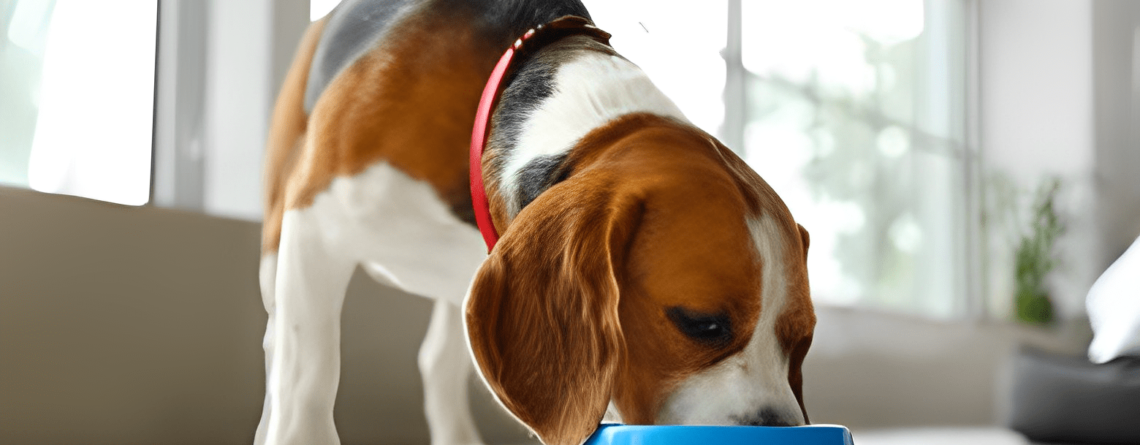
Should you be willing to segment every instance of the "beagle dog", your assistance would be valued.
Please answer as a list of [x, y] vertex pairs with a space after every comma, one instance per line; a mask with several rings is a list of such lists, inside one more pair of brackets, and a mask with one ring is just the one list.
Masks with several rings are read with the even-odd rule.
[[[808, 236], [773, 190], [731, 150], [694, 126], [636, 65], [617, 54], [578, 0], [347, 0], [306, 32], [275, 105], [267, 147], [261, 290], [269, 317], [264, 342], [268, 386], [255, 444], [338, 444], [332, 413], [340, 371], [340, 315], [346, 287], [357, 265], [379, 281], [437, 301], [419, 357], [425, 390], [425, 408], [433, 443], [475, 443], [480, 441], [466, 406], [466, 380], [474, 368], [502, 405], [546, 444], [581, 444], [603, 419], [633, 424], [800, 425], [809, 421], [803, 404], [801, 366], [811, 342], [815, 322], [806, 267]], [[518, 50], [491, 92], [481, 156], [471, 164], [468, 150], [485, 86], [507, 48]], [[473, 176], [480, 177], [487, 208], [476, 209], [471, 188]], [[481, 233], [502, 234], [489, 253]], [[478, 228], [479, 209], [490, 227]], [[521, 35], [536, 41], [519, 46]]]

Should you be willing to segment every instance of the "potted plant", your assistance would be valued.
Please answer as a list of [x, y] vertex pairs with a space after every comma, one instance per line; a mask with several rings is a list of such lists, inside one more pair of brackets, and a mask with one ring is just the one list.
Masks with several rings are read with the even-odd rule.
[[1053, 253], [1056, 238], [1064, 231], [1064, 227], [1057, 214], [1055, 207], [1055, 201], [1060, 185], [1060, 180], [1055, 178], [1041, 185], [1033, 202], [1028, 230], [1022, 232], [1015, 254], [1015, 274], [1016, 282], [1015, 311], [1017, 319], [1025, 323], [1042, 325], [1050, 323], [1054, 319], [1053, 305], [1046, 288], [1045, 277], [1058, 265]]

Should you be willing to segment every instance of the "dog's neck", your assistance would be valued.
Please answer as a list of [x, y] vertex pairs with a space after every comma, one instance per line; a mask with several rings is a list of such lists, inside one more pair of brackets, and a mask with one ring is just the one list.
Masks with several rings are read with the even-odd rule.
[[565, 179], [574, 166], [567, 165], [568, 156], [578, 141], [592, 131], [621, 116], [633, 113], [651, 113], [688, 122], [678, 107], [655, 86], [641, 69], [615, 52], [608, 46], [586, 37], [569, 37], [551, 45], [527, 59], [501, 94], [499, 104], [492, 118], [491, 132], [485, 153], [484, 163], [489, 194], [501, 233], [520, 211], [546, 189]]

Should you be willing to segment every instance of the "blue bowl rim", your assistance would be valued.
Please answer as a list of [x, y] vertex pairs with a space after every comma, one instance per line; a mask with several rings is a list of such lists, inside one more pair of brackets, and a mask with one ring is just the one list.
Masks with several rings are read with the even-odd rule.
[[766, 443], [792, 443], [806, 445], [851, 445], [853, 441], [849, 431], [845, 426], [824, 424], [793, 427], [673, 425], [629, 425], [608, 423], [601, 424], [597, 430], [585, 443], [586, 445], [619, 444], [696, 443], [758, 443], [762, 440]]

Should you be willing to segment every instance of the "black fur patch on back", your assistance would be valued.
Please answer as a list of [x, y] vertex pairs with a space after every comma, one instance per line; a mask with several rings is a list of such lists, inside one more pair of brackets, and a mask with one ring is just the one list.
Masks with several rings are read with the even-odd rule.
[[566, 15], [575, 15], [589, 18], [588, 12], [579, 0], [346, 0], [330, 13], [312, 62], [306, 87], [304, 106], [306, 113], [310, 113], [316, 101], [336, 75], [373, 47], [402, 14], [405, 7], [418, 10], [430, 10], [451, 14], [461, 11], [470, 11], [472, 24], [482, 29], [483, 42], [504, 50], [527, 30]]
[[410, 0], [345, 0], [330, 13], [312, 62], [306, 89], [304, 107], [306, 113], [311, 112], [313, 106], [328, 85], [339, 72], [354, 62], [364, 53], [374, 45], [392, 23], [399, 11]]

